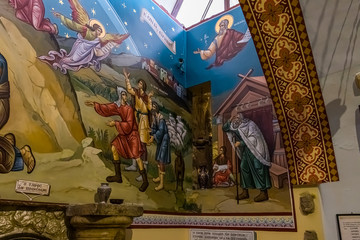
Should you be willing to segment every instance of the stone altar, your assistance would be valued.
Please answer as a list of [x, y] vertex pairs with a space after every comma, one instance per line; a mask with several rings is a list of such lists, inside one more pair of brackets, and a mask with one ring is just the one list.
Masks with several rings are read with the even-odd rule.
[[133, 218], [143, 215], [143, 209], [141, 206], [130, 204], [123, 204], [119, 205], [115, 204], [99, 203], [95, 203], [93, 204], [69, 205], [66, 211], [66, 216], [70, 217], [71, 232], [71, 239], [78, 240], [89, 240], [93, 239], [102, 240], [125, 240], [125, 229], [131, 225]]
[[143, 209], [141, 206], [132, 204], [118, 204], [96, 203], [71, 205], [67, 204], [9, 200], [0, 199], [0, 239], [9, 239], [7, 240], [22, 239], [53, 240], [89, 240], [93, 239], [102, 240], [125, 240], [125, 230], [133, 222], [133, 218], [143, 215]]

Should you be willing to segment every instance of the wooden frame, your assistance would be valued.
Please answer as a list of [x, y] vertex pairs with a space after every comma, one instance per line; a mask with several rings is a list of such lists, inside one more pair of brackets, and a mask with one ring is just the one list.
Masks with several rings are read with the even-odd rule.
[[342, 240], [353, 240], [360, 239], [360, 214], [336, 214], [338, 230], [339, 232], [339, 239]]

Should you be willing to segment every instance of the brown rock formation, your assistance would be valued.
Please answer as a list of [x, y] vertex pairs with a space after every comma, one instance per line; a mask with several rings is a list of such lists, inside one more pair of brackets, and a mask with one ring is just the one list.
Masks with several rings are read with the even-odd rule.
[[47, 33], [37, 31], [30, 26], [16, 19], [13, 13], [13, 9], [7, 5], [7, 1], [0, 1], [0, 7], [2, 13], [0, 19], [0, 52], [7, 58], [9, 72], [10, 94], [10, 116], [9, 120], [0, 133], [2, 135], [8, 132], [14, 133], [17, 139], [18, 145], [25, 144], [31, 145], [32, 149], [37, 152], [45, 152], [56, 151], [67, 148], [74, 149], [78, 146], [80, 141], [85, 137], [85, 133], [75, 92], [72, 86], [68, 75], [64, 75], [38, 60], [37, 56], [47, 54], [48, 50], [58, 49], [57, 43], [51, 35]]

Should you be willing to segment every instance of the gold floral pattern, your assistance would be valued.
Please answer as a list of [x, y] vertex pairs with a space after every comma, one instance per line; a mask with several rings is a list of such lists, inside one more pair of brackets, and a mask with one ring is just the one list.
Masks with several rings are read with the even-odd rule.
[[307, 88], [298, 83], [294, 82], [287, 86], [285, 93], [283, 96], [284, 101], [288, 101], [288, 104], [286, 106], [288, 109], [287, 113], [289, 117], [298, 123], [302, 123], [307, 121], [313, 111], [313, 107], [310, 104], [310, 100], [308, 94], [309, 92]]
[[306, 154], [308, 154], [312, 153], [314, 147], [318, 145], [319, 141], [317, 139], [313, 138], [312, 139], [310, 135], [311, 134], [305, 133], [301, 135], [301, 139], [303, 139], [296, 144], [296, 145], [298, 148], [302, 148]]
[[284, 92], [283, 98], [284, 100], [289, 102], [293, 101], [293, 94], [295, 94], [296, 93], [301, 95], [301, 97], [303, 97], [308, 96], [309, 92], [309, 89], [306, 87], [298, 83], [295, 82], [288, 85], [287, 86], [285, 93]]
[[284, 6], [282, 5], [275, 5], [275, 2], [273, 1], [267, 1], [265, 4], [265, 11], [261, 16], [261, 20], [265, 21], [269, 21], [270, 24], [274, 26], [278, 25], [279, 21], [279, 15], [283, 12], [284, 8]]
[[295, 112], [300, 113], [302, 113], [304, 110], [304, 106], [308, 104], [309, 103], [309, 99], [305, 97], [302, 97], [300, 93], [296, 92], [293, 94], [292, 95], [292, 101], [289, 102], [288, 107], [289, 108], [291, 109], [294, 108]]
[[323, 181], [326, 177], [326, 175], [324, 171], [316, 166], [312, 165], [308, 166], [307, 166], [301, 174], [300, 177], [304, 182], [312, 184], [317, 184], [323, 182]]
[[321, 148], [317, 146], [313, 146], [313, 148], [311, 152], [306, 154], [305, 149], [301, 149], [297, 150], [296, 155], [300, 157], [306, 163], [310, 165], [311, 164], [315, 163], [318, 158], [319, 158], [322, 153], [322, 149]]
[[338, 181], [338, 175], [329, 125], [314, 62], [310, 45], [302, 43], [309, 41], [298, 0], [291, 1], [281, 0], [239, 0], [255, 44], [268, 84], [281, 129], [288, 160], [291, 183], [296, 184], [316, 183]]
[[275, 61], [274, 66], [278, 68], [276, 70], [276, 75], [285, 81], [290, 82], [295, 81], [299, 74], [304, 64], [298, 61], [299, 55], [295, 52], [297, 48], [296, 42], [292, 40], [287, 38], [282, 37], [277, 39], [272, 50], [271, 49], [270, 55]]
[[288, 110], [287, 113], [288, 117], [292, 120], [296, 121], [296, 122], [301, 124], [302, 123], [308, 121], [309, 117], [310, 117], [313, 110], [312, 106], [308, 105], [303, 105], [304, 109], [303, 112], [297, 112], [293, 109]]
[[276, 75], [282, 80], [286, 81], [287, 82], [294, 82], [298, 77], [303, 66], [299, 61], [295, 61], [297, 62], [292, 62], [292, 67], [290, 71], [286, 71], [286, 70], [282, 68], [278, 68], [276, 71]]
[[288, 49], [284, 48], [280, 50], [280, 58], [275, 61], [275, 65], [278, 67], [282, 67], [285, 71], [290, 71], [293, 67], [293, 62], [297, 61], [298, 55], [294, 53], [290, 53], [290, 52]]
[[256, 11], [262, 13], [260, 18], [264, 23], [262, 27], [264, 32], [265, 32], [273, 36], [281, 36], [285, 30], [285, 27], [289, 20], [289, 15], [285, 13], [284, 12], [284, 6], [279, 4], [282, 0], [259, 0], [255, 5]]

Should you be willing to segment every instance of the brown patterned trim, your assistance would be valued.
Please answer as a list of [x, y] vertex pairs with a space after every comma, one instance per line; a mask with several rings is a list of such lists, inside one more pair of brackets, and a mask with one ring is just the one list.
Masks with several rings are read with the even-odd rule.
[[291, 184], [296, 185], [309, 184], [338, 181], [339, 179], [329, 125], [313, 56], [300, 5], [298, 0], [239, 0], [241, 6], [252, 36], [268, 85], [280, 126], [287, 158]]

